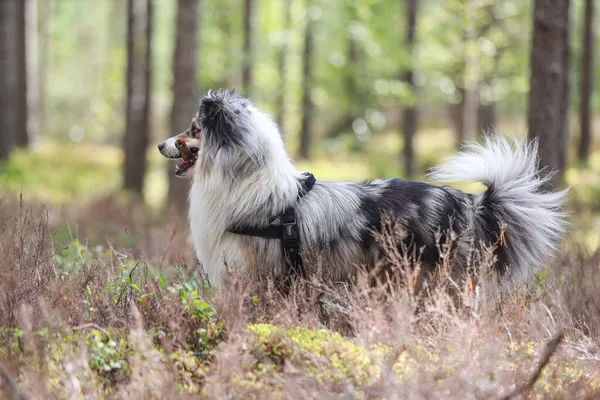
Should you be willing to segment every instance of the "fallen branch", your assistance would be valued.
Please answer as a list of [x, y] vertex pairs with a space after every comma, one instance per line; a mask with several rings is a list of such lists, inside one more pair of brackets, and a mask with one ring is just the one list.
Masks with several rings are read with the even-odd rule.
[[551, 357], [556, 351], [564, 336], [564, 332], [560, 331], [547, 343], [543, 352], [537, 365], [529, 379], [523, 384], [517, 387], [512, 391], [499, 399], [508, 400], [520, 394], [523, 394], [532, 390], [534, 385], [540, 377], [543, 370], [549, 362]]
[[94, 323], [87, 323], [85, 324], [76, 326], [71, 328], [71, 329], [75, 331], [89, 329], [95, 329], [104, 333], [108, 335], [108, 333], [105, 329]]

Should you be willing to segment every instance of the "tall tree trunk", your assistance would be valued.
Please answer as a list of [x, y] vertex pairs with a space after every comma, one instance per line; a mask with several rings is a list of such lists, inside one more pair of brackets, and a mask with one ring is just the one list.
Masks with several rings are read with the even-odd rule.
[[562, 64], [564, 72], [562, 78], [562, 92], [560, 96], [559, 122], [560, 120], [559, 129], [557, 135], [557, 143], [559, 147], [558, 156], [558, 168], [560, 172], [557, 182], [562, 183], [564, 172], [567, 166], [567, 162], [571, 132], [570, 131], [570, 118], [569, 114], [570, 108], [570, 91], [571, 87], [570, 80], [570, 70], [569, 68], [571, 55], [570, 36], [570, 14], [569, 10], [570, 0], [566, 0], [567, 4], [563, 17], [566, 25], [562, 31], [562, 39], [564, 50], [562, 60]]
[[410, 55], [411, 64], [404, 74], [404, 80], [410, 88], [413, 96], [411, 104], [404, 108], [403, 112], [401, 129], [404, 139], [404, 147], [403, 151], [404, 161], [404, 170], [407, 178], [412, 178], [414, 175], [414, 156], [413, 139], [416, 132], [418, 120], [418, 109], [416, 105], [417, 88], [413, 78], [414, 72], [413, 59], [414, 61], [413, 51], [415, 42], [416, 30], [416, 22], [418, 6], [418, 0], [406, 0], [407, 26], [405, 46]]
[[15, 142], [16, 146], [25, 148], [29, 146], [29, 137], [27, 127], [28, 115], [27, 92], [27, 69], [26, 8], [25, 0], [15, 0], [16, 10], [15, 18], [16, 28], [16, 35], [15, 33], [16, 49], [15, 57], [16, 65], [16, 79], [15, 98], [17, 114], [16, 115]]
[[255, 10], [254, 9], [254, 0], [244, 0], [244, 26], [243, 49], [242, 83], [245, 96], [250, 97], [253, 83], [252, 77], [253, 71], [253, 42]]
[[578, 149], [578, 157], [581, 163], [587, 166], [590, 152], [592, 134], [591, 129], [591, 96], [593, 92], [594, 54], [594, 0], [585, 0], [585, 17], [583, 37], [583, 53], [581, 63], [580, 92], [580, 139]]
[[286, 107], [285, 108], [287, 83], [286, 74], [287, 70], [286, 65], [288, 56], [290, 36], [290, 15], [291, 11], [290, 6], [290, 0], [284, 0], [284, 36], [279, 55], [279, 63], [278, 67], [280, 83], [277, 96], [277, 104], [276, 121], [282, 135], [283, 135], [285, 131], [284, 122]]
[[30, 142], [33, 142], [39, 135], [40, 123], [39, 119], [40, 113], [40, 79], [39, 56], [39, 40], [40, 36], [38, 30], [39, 26], [38, 24], [39, 2], [36, 0], [23, 0], [26, 4], [26, 38], [29, 45], [27, 48], [27, 92], [28, 112], [27, 131]]
[[[471, 87], [466, 77], [467, 73], [467, 55], [462, 55], [463, 59], [456, 65], [455, 82], [457, 94], [459, 98], [458, 102], [449, 105], [449, 114], [454, 129], [456, 141], [456, 148], [460, 149], [464, 141], [469, 139], [471, 132], [475, 129], [477, 104], [476, 93]], [[465, 48], [466, 46], [466, 37], [465, 35]]]
[[14, 97], [15, 83], [15, 41], [13, 40], [15, 33], [15, 12], [16, 8], [13, 1], [0, 1], [0, 162], [6, 160], [10, 155], [13, 149], [16, 119], [16, 113]]
[[[307, 12], [305, 29], [303, 58], [302, 79], [302, 117], [300, 137], [300, 145], [299, 156], [303, 159], [309, 159], [310, 155], [312, 128], [312, 122], [314, 111], [314, 105], [312, 99], [311, 89], [312, 69], [313, 41], [313, 24], [309, 14]], [[310, 9], [310, 0], [307, 3], [307, 9]]]
[[[172, 134], [184, 131], [190, 126], [192, 117], [197, 110], [198, 92], [198, 87], [196, 75], [197, 68], [198, 42], [197, 38], [198, 30], [198, 10], [199, 0], [178, 0], [177, 7], [176, 34], [176, 40], [173, 63], [173, 100], [171, 114], [170, 127]], [[168, 205], [183, 215], [186, 207], [188, 188], [188, 181], [175, 176], [173, 165], [169, 163], [168, 176], [169, 180]]]
[[466, 138], [465, 131], [465, 102], [466, 92], [463, 87], [457, 86], [456, 90], [460, 98], [459, 102], [450, 104], [449, 109], [450, 118], [453, 126], [457, 144], [458, 148]]
[[566, 165], [568, 129], [568, 110], [569, 88], [568, 74], [569, 68], [568, 62], [569, 52], [568, 33], [570, 24], [569, 17], [570, 0], [535, 0], [533, 18], [533, 35], [531, 55], [531, 80], [529, 98], [528, 122], [530, 138], [538, 138], [540, 147], [540, 166], [549, 167], [558, 172], [552, 184], [557, 185], [561, 183], [563, 171]]
[[456, 136], [456, 143], [457, 149], [460, 149], [464, 141], [473, 138], [477, 123], [477, 99], [476, 84], [472, 78], [475, 61], [470, 49], [476, 35], [473, 30], [474, 14], [474, 7], [467, 2], [461, 2], [461, 9], [460, 14], [463, 26], [462, 37], [462, 51], [461, 58], [455, 66], [455, 83], [458, 94], [460, 98], [459, 102], [450, 105], [450, 115], [454, 125]]
[[[360, 57], [358, 44], [355, 38], [348, 31], [349, 36], [347, 52], [347, 58], [350, 68], [345, 71], [345, 81], [346, 97], [350, 103], [350, 108], [346, 110], [346, 114], [342, 119], [341, 131], [353, 132], [353, 124], [355, 120], [361, 113], [359, 110], [359, 103], [361, 102], [358, 82], [360, 71]], [[332, 132], [336, 134], [340, 132]]]
[[[496, 52], [493, 59], [493, 68], [487, 72], [484, 68], [483, 74], [483, 78], [477, 88], [476, 97], [477, 102], [476, 123], [476, 136], [480, 136], [492, 133], [496, 123], [496, 110], [494, 98], [483, 98], [481, 88], [486, 86], [491, 93], [493, 89], [493, 78], [498, 75], [499, 65], [502, 50], [496, 46]], [[479, 27], [476, 32], [477, 37], [484, 37], [493, 28], [498, 24], [494, 3], [483, 6], [482, 12], [484, 10], [487, 17]]]
[[478, 103], [477, 116], [477, 131], [479, 135], [493, 131], [496, 122], [496, 117], [495, 102], [481, 102], [481, 99]]
[[[237, 46], [237, 41], [235, 35], [238, 27], [233, 25], [238, 21], [233, 21], [230, 14], [231, 0], [224, 0], [219, 3], [217, 26], [221, 31], [225, 39], [225, 43], [223, 47], [223, 52], [226, 56], [224, 61], [223, 70], [225, 71], [223, 79], [224, 85], [229, 88], [240, 89], [243, 91], [241, 87], [241, 67], [237, 64], [239, 56], [239, 49]], [[200, 81], [200, 86], [204, 83]], [[242, 62], [244, 61], [242, 56]]]
[[39, 10], [38, 19], [39, 45], [39, 58], [38, 62], [39, 80], [38, 85], [39, 101], [38, 110], [39, 108], [38, 126], [46, 126], [47, 117], [46, 116], [46, 82], [49, 75], [49, 60], [51, 52], [52, 44], [50, 33], [50, 23], [52, 16], [53, 4], [54, 4], [53, 0], [38, 0]]
[[124, 166], [124, 189], [131, 190], [143, 198], [143, 185], [147, 167], [146, 153], [150, 132], [149, 126], [150, 104], [152, 23], [153, 7], [153, 0], [146, 0], [145, 4], [137, 0], [128, 0], [127, 9], [128, 17], [127, 40], [127, 98], [126, 103], [127, 111], [126, 130], [124, 140], [125, 161]]
[[153, 4], [155, 0], [146, 0], [146, 13], [145, 36], [145, 53], [143, 79], [143, 86], [144, 100], [141, 119], [142, 123], [142, 134], [140, 136], [140, 148], [143, 150], [140, 162], [141, 170], [143, 171], [141, 180], [143, 185], [143, 179], [145, 175], [147, 167], [146, 154], [146, 150], [148, 146], [151, 135], [151, 108], [152, 92], [151, 88], [152, 80], [152, 45], [153, 27], [154, 9]]

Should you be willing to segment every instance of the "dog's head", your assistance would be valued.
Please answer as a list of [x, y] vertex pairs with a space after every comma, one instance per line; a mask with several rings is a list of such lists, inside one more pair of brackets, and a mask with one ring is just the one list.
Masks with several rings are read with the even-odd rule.
[[193, 171], [203, 173], [217, 170], [225, 177], [229, 177], [237, 181], [267, 166], [268, 160], [273, 159], [272, 155], [285, 153], [278, 129], [270, 117], [256, 108], [246, 99], [234, 91], [218, 90], [209, 92], [200, 100], [199, 109], [192, 121], [190, 128], [184, 132], [170, 138], [158, 145], [161, 155], [175, 160], [183, 157], [178, 147], [183, 141], [192, 153], [192, 158], [177, 165], [175, 173], [180, 177], [192, 177]]
[[192, 120], [190, 127], [185, 131], [162, 142], [157, 146], [162, 155], [170, 159], [182, 159], [183, 157], [182, 153], [178, 147], [178, 143], [184, 143], [191, 154], [191, 158], [187, 160], [184, 160], [176, 166], [175, 171], [176, 176], [181, 177], [191, 177], [193, 168], [198, 160], [200, 148], [202, 144], [201, 131], [198, 119], [198, 113]]

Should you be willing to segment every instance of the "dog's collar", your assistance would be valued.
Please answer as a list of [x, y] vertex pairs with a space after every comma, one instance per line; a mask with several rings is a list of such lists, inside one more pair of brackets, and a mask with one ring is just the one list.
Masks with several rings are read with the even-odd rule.
[[[300, 251], [300, 237], [294, 204], [286, 209], [280, 217], [280, 224], [272, 223], [265, 227], [237, 227], [229, 229], [228, 232], [241, 235], [265, 238], [268, 239], [279, 239], [281, 242], [284, 261], [286, 268], [284, 275], [284, 283], [288, 288], [292, 278], [299, 275], [304, 278], [306, 275]], [[304, 173], [301, 182], [301, 189], [298, 194], [297, 200], [303, 197], [314, 187], [316, 180], [312, 173]]]

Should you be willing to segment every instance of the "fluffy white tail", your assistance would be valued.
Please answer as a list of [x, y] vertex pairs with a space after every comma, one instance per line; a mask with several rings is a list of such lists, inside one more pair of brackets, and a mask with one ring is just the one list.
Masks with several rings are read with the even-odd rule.
[[527, 280], [535, 270], [547, 265], [558, 249], [566, 228], [565, 214], [561, 209], [565, 201], [568, 190], [558, 191], [549, 191], [547, 187], [555, 172], [538, 169], [538, 142], [514, 139], [512, 144], [499, 134], [493, 134], [485, 138], [483, 146], [477, 143], [467, 143], [462, 151], [446, 160], [445, 163], [433, 169], [429, 177], [439, 182], [477, 181], [486, 185], [488, 189], [474, 200], [474, 223], [489, 223], [494, 220], [503, 225], [505, 231], [506, 245], [511, 280], [516, 283]]

